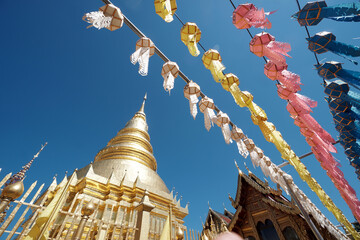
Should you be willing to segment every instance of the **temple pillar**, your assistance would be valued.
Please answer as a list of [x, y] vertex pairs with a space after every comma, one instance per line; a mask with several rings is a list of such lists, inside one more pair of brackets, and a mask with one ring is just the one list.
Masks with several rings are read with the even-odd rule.
[[150, 212], [156, 207], [150, 202], [149, 198], [149, 194], [147, 190], [145, 190], [144, 195], [142, 199], [139, 204], [135, 208], [138, 214], [136, 226], [137, 230], [135, 236], [135, 240], [147, 240], [149, 239], [150, 223]]

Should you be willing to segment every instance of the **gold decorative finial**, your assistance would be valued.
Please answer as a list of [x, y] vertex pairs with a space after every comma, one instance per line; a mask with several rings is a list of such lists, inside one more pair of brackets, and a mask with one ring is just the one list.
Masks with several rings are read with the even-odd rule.
[[82, 207], [81, 212], [83, 216], [89, 217], [95, 210], [95, 205], [94, 205], [92, 200], [90, 200], [87, 204]]
[[145, 114], [144, 110], [146, 99], [147, 101], [147, 93], [145, 93], [145, 96], [144, 96], [142, 105], [139, 111], [137, 112], [140, 113]]
[[247, 166], [245, 162], [244, 161], [244, 165], [247, 170], [249, 175], [253, 174], [252, 173]]
[[242, 172], [239, 167], [236, 161], [237, 160], [234, 160], [236, 168], [238, 169], [239, 175], [242, 175]]
[[39, 155], [48, 143], [46, 141], [45, 144], [41, 146], [41, 148], [33, 157], [25, 166], [23, 166], [21, 170], [10, 178], [5, 185], [6, 186], [23, 180], [25, 177], [26, 172], [30, 169], [31, 166], [34, 161]]
[[176, 233], [176, 238], [177, 240], [181, 240], [184, 239], [184, 234], [183, 230], [179, 227], [178, 226]]
[[0, 198], [2, 199], [7, 198], [11, 200], [15, 200], [16, 199], [22, 195], [24, 191], [24, 187], [23, 182], [22, 180], [17, 182], [9, 184], [5, 187], [1, 193], [1, 194]]

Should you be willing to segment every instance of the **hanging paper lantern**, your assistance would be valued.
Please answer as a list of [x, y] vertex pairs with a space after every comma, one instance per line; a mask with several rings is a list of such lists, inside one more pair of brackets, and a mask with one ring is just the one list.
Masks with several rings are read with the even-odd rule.
[[248, 151], [252, 151], [255, 147], [255, 145], [252, 139], [246, 138], [245, 137], [244, 142]]
[[323, 31], [318, 33], [312, 37], [308, 38], [307, 37], [308, 42], [308, 46], [309, 50], [318, 54], [324, 53], [325, 52], [330, 51], [338, 55], [343, 57], [357, 65], [358, 64], [356, 61], [349, 59], [343, 55], [355, 57], [359, 57], [360, 55], [360, 47], [349, 45], [341, 42], [335, 41], [336, 39], [335, 35], [334, 35], [330, 32]]
[[341, 125], [348, 125], [354, 121], [354, 119], [352, 115], [348, 113], [344, 112], [338, 112], [340, 113], [336, 113], [333, 117], [334, 122]]
[[360, 169], [360, 157], [356, 157], [352, 160], [351, 161], [351, 165], [356, 168], [359, 169]]
[[342, 99], [338, 102], [343, 101], [347, 102], [348, 105], [349, 103], [349, 107], [353, 106], [357, 109], [360, 109], [360, 95], [354, 92], [350, 91], [349, 92], [349, 88], [348, 84], [340, 80], [336, 80], [332, 82], [326, 80], [325, 93], [328, 95], [334, 98], [340, 98]]
[[201, 53], [200, 52], [198, 49], [197, 44], [200, 40], [201, 38], [201, 32], [197, 25], [195, 23], [187, 22], [181, 29], [181, 40], [188, 48], [191, 55], [196, 57], [197, 56]]
[[359, 14], [360, 16], [360, 3], [343, 3], [336, 5], [328, 7], [325, 1], [319, 1], [315, 2], [310, 2], [305, 5], [301, 10], [292, 16], [292, 17], [297, 19], [301, 27], [302, 26], [312, 26], [316, 25], [324, 18], [331, 19], [337, 21], [352, 21], [356, 22], [360, 21]]
[[240, 154], [245, 158], [247, 158], [248, 154], [249, 154], [247, 149], [243, 141], [243, 140], [245, 137], [245, 136], [242, 130], [236, 126], [233, 126], [232, 130], [231, 131], [231, 137], [237, 144], [238, 149]]
[[163, 76], [164, 80], [163, 86], [166, 92], [167, 90], [170, 94], [170, 92], [174, 87], [174, 81], [177, 76], [178, 76], [179, 72], [179, 66], [174, 62], [169, 61], [165, 63], [164, 63], [162, 68], [161, 75]]
[[200, 110], [204, 115], [205, 128], [209, 131], [212, 125], [212, 118], [213, 120], [216, 116], [214, 112], [215, 107], [214, 102], [213, 100], [205, 96], [205, 97], [200, 100], [199, 104], [199, 108]]
[[132, 54], [130, 58], [131, 62], [135, 65], [138, 61], [139, 65], [139, 74], [143, 76], [145, 76], [148, 74], [148, 70], [149, 58], [154, 55], [155, 51], [155, 47], [153, 43], [149, 38], [143, 37], [137, 41], [136, 44], [136, 51]]
[[336, 80], [331, 82], [329, 81], [325, 81], [326, 84], [324, 92], [329, 96], [335, 98], [340, 98], [347, 94], [349, 90], [349, 88], [348, 84], [340, 80]]
[[192, 117], [193, 115], [194, 120], [197, 114], [197, 109], [196, 105], [199, 101], [198, 98], [200, 95], [200, 86], [192, 81], [190, 81], [184, 88], [184, 95], [189, 101], [190, 106], [190, 110]]
[[275, 64], [279, 66], [286, 65], [286, 60], [284, 56], [286, 56], [291, 57], [286, 53], [291, 50], [291, 46], [287, 43], [283, 43], [275, 41], [275, 38], [271, 35], [268, 33], [264, 32], [258, 34], [251, 40], [250, 45], [250, 51], [256, 55], [260, 57], [264, 57], [265, 56], [275, 63]]
[[154, 0], [154, 4], [156, 13], [167, 22], [172, 22], [173, 20], [173, 15], [177, 9], [177, 7], [176, 0]]
[[232, 142], [231, 137], [231, 133], [229, 125], [230, 121], [230, 120], [227, 114], [220, 111], [216, 116], [216, 118], [214, 118], [215, 123], [221, 128], [224, 138], [225, 142], [228, 144]]
[[124, 19], [124, 18], [119, 8], [115, 6], [112, 4], [107, 4], [99, 9], [99, 11], [95, 12], [86, 13], [83, 17], [82, 19], [87, 22], [91, 24], [89, 27], [93, 26], [98, 29], [105, 28], [109, 29], [109, 30], [113, 31], [122, 27]]
[[233, 23], [237, 29], [247, 29], [253, 26], [253, 27], [260, 28], [266, 28], [270, 29], [271, 25], [270, 21], [266, 18], [266, 15], [272, 14], [270, 13], [266, 13], [265, 14], [264, 9], [258, 10], [254, 5], [250, 3], [245, 3], [247, 4], [241, 4], [234, 10], [233, 15]]
[[342, 68], [341, 63], [333, 61], [331, 61], [323, 64], [317, 65], [315, 65], [318, 71], [318, 74], [322, 77], [329, 80], [329, 79], [338, 78], [348, 83], [360, 86], [360, 72], [350, 71], [352, 70], [347, 70]]
[[307, 97], [297, 93], [295, 93], [291, 91], [284, 86], [280, 84], [277, 84], [278, 92], [279, 97], [283, 99], [288, 100], [290, 104], [293, 108], [295, 108], [299, 115], [300, 114], [307, 114], [313, 111], [310, 109], [313, 108], [317, 106], [317, 102]]
[[264, 69], [264, 73], [269, 79], [273, 80], [277, 80], [287, 88], [293, 92], [296, 92], [301, 90], [300, 86], [301, 82], [300, 83], [300, 78], [298, 75], [287, 70], [288, 65], [287, 64], [279, 66], [277, 66], [274, 62], [270, 61], [269, 61], [265, 64]]
[[340, 98], [333, 98], [328, 102], [329, 106], [329, 107], [333, 112], [334, 110], [334, 114], [338, 112], [342, 112], [349, 111], [351, 108], [351, 106], [349, 102], [344, 100]]
[[345, 150], [345, 154], [348, 158], [352, 159], [360, 156], [359, 155], [359, 154], [355, 152], [350, 148], [348, 148]]
[[225, 70], [225, 68], [223, 64], [221, 62], [222, 60], [220, 55], [218, 51], [213, 49], [211, 49], [204, 53], [204, 54], [202, 58], [203, 63], [206, 68], [210, 70], [212, 74], [214, 79], [216, 82], [220, 82], [224, 77], [223, 70]]
[[231, 90], [230, 89], [230, 86], [235, 83], [238, 87], [239, 83], [239, 80], [237, 76], [231, 73], [227, 73], [229, 74], [225, 74], [224, 78], [221, 80], [221, 84], [223, 88], [227, 91]]

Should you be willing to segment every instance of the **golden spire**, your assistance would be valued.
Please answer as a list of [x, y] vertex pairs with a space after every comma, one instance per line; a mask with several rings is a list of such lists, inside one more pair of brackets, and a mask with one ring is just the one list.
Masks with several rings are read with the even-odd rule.
[[150, 143], [150, 137], [148, 133], [148, 126], [146, 120], [146, 115], [144, 111], [145, 103], [147, 98], [147, 94], [145, 94], [144, 99], [139, 111], [135, 113], [132, 119], [128, 121], [124, 128], [120, 130], [114, 138], [110, 140], [106, 147], [99, 152], [96, 156], [94, 162], [96, 162], [111, 159], [119, 159], [130, 160], [138, 162], [146, 166], [155, 171], [157, 168], [157, 164], [154, 156], [152, 147]]
[[145, 115], [144, 109], [146, 100], [147, 100], [147, 93], [145, 93], [145, 94], [142, 105], [139, 111], [137, 112], [140, 114], [144, 114]]

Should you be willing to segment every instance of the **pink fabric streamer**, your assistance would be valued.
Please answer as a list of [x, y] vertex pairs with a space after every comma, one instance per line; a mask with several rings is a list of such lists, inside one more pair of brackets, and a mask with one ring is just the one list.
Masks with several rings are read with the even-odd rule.
[[267, 57], [277, 65], [285, 65], [286, 63], [286, 61], [285, 56], [290, 57], [287, 53], [288, 52], [291, 50], [291, 47], [289, 43], [285, 43], [274, 41], [270, 41], [264, 48], [264, 55]]
[[327, 175], [329, 176], [336, 187], [339, 191], [341, 195], [348, 205], [355, 217], [358, 219], [360, 218], [360, 202], [357, 198], [355, 190], [350, 186], [348, 182], [344, 177], [344, 175], [342, 171], [336, 166], [332, 166], [331, 164], [327, 164], [326, 162], [332, 162], [330, 161], [336, 162], [334, 158], [331, 159], [324, 156], [321, 150], [317, 148], [312, 148], [312, 150], [315, 156], [319, 161], [320, 162], [322, 167], [327, 171]]
[[[255, 7], [256, 8], [252, 8], [245, 16], [245, 18], [250, 25], [257, 28], [266, 28], [270, 29], [272, 25], [270, 21], [266, 18], [265, 14], [264, 9], [259, 10]], [[272, 11], [270, 14], [273, 13]]]
[[279, 75], [278, 79], [280, 82], [281, 83], [289, 89], [294, 92], [300, 91], [301, 89], [300, 84], [301, 84], [300, 80], [300, 76], [287, 70], [283, 70]]
[[288, 104], [286, 108], [290, 113], [294, 119], [297, 119], [295, 123], [296, 125], [300, 122], [308, 128], [317, 133], [323, 140], [328, 142], [331, 143], [335, 143], [335, 141], [328, 132], [325, 131], [313, 117], [309, 114], [299, 114], [292, 106]]
[[297, 93], [292, 92], [284, 86], [279, 84], [277, 86], [278, 90], [278, 94], [280, 98], [284, 99], [289, 101], [291, 105], [295, 110], [298, 114], [304, 114], [312, 112], [311, 108], [313, 108], [317, 106], [317, 102], [307, 97]]
[[336, 153], [337, 151], [333, 144], [324, 141], [318, 134], [307, 128], [301, 128], [300, 131], [302, 135], [306, 137], [306, 140], [308, 144], [312, 147], [316, 147], [317, 146], [322, 147], [327, 150], [327, 151]]
[[288, 89], [293, 92], [297, 92], [301, 90], [300, 84], [301, 86], [300, 76], [287, 70], [287, 65], [278, 66], [273, 62], [269, 60], [265, 65], [264, 68], [264, 72], [267, 77], [272, 80], [277, 80]]

